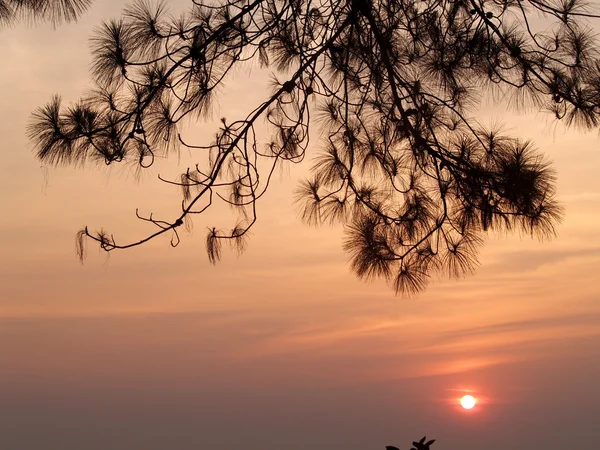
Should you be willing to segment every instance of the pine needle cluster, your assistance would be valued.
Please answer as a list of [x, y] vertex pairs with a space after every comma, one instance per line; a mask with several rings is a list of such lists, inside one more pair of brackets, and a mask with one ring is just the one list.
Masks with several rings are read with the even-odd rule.
[[[223, 240], [243, 251], [248, 233], [257, 219], [256, 207], [278, 165], [304, 162], [307, 151], [314, 152], [311, 177], [301, 183], [295, 194], [302, 219], [309, 224], [342, 223], [352, 268], [362, 278], [384, 277], [396, 291], [409, 294], [421, 291], [436, 272], [455, 277], [473, 271], [484, 233], [489, 230], [516, 230], [543, 237], [552, 236], [562, 213], [556, 201], [555, 174], [546, 158], [532, 143], [508, 136], [499, 128], [483, 128], [473, 117], [483, 95], [491, 91], [512, 96], [517, 106], [546, 110], [567, 124], [589, 129], [598, 126], [600, 117], [600, 66], [596, 40], [584, 22], [596, 17], [585, 2], [578, 0], [234, 0], [217, 3], [194, 2], [187, 14], [175, 17], [168, 13], [167, 4], [137, 0], [126, 8], [122, 18], [101, 24], [92, 38], [94, 90], [77, 104], [64, 108], [58, 96], [34, 113], [29, 132], [40, 160], [54, 165], [74, 165], [90, 160], [112, 164], [128, 161], [142, 169], [151, 166], [155, 157], [185, 145], [206, 161], [188, 169], [175, 180], [163, 180], [182, 187], [183, 200], [180, 214], [170, 221], [137, 215], [158, 228], [141, 240], [118, 244], [111, 234], [82, 231], [77, 237], [81, 248], [85, 237], [95, 240], [107, 251], [140, 245], [162, 234], [171, 233], [173, 246], [179, 243], [178, 228], [217, 201], [228, 203], [240, 217], [230, 230], [209, 229], [206, 245], [211, 263], [221, 258]], [[217, 92], [237, 65], [250, 60], [274, 72], [271, 92], [246, 117], [222, 122], [212, 142], [192, 144], [182, 140], [178, 132], [184, 120], [203, 121], [209, 114]], [[267, 142], [259, 141], [255, 128], [259, 120], [267, 120], [273, 135]], [[545, 31], [533, 31], [532, 16], [545, 25]], [[316, 126], [323, 138], [314, 143], [309, 139]]]

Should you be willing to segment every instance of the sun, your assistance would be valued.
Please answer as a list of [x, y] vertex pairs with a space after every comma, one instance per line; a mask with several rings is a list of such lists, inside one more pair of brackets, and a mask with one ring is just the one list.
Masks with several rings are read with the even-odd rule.
[[465, 395], [460, 399], [460, 403], [463, 408], [469, 410], [467, 409], [472, 409], [475, 405], [476, 404], [476, 400], [473, 396], [469, 395]]

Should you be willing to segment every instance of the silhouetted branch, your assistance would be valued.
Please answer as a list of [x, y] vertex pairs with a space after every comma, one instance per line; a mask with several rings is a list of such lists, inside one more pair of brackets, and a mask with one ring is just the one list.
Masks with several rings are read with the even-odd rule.
[[[181, 213], [169, 220], [137, 215], [160, 229], [132, 243], [119, 243], [105, 233], [80, 232], [108, 251], [136, 246], [169, 232], [172, 246], [179, 244], [178, 226], [191, 227], [190, 216], [201, 214], [216, 201], [225, 203], [237, 213], [236, 226], [227, 231], [209, 227], [206, 244], [211, 263], [222, 257], [222, 240], [230, 240], [239, 251], [245, 248], [247, 235], [257, 219], [256, 204], [268, 188], [276, 166], [304, 161], [310, 143], [311, 109], [321, 129], [321, 152], [313, 160], [311, 179], [302, 182], [296, 193], [301, 218], [309, 224], [342, 223], [346, 233], [344, 248], [350, 253], [352, 269], [362, 278], [386, 277], [398, 292], [413, 293], [424, 289], [433, 273], [441, 271], [454, 278], [473, 271], [485, 230], [517, 230], [542, 237], [552, 236], [563, 212], [555, 199], [555, 175], [546, 159], [529, 143], [483, 127], [470, 117], [484, 92], [494, 91], [513, 95], [514, 105], [548, 110], [567, 124], [594, 129], [600, 122], [600, 64], [595, 39], [579, 20], [597, 17], [582, 1], [498, 0], [364, 0], [315, 2], [307, 0], [230, 0], [222, 3], [196, 4], [183, 17], [171, 18], [164, 3], [135, 2], [126, 8], [123, 18], [103, 23], [92, 40], [95, 89], [75, 106], [64, 109], [58, 96], [34, 113], [29, 131], [40, 159], [55, 165], [97, 160], [110, 164], [128, 160], [142, 169], [152, 166], [155, 157], [183, 146], [198, 154], [199, 162], [174, 180], [159, 178], [182, 189]], [[274, 71], [270, 95], [243, 118], [232, 121], [223, 118], [212, 142], [193, 144], [180, 137], [179, 130], [184, 120], [203, 120], [210, 112], [215, 93], [236, 66], [250, 60]], [[534, 33], [528, 20], [535, 11], [555, 26]], [[264, 118], [273, 133], [267, 142], [258, 140], [254, 125]]]
[[54, 25], [66, 22], [72, 22], [76, 20], [88, 9], [93, 0], [0, 0], [0, 26], [9, 25], [19, 20], [47, 21]]
[[[426, 437], [423, 437], [420, 441], [416, 442], [416, 441], [412, 443], [413, 447], [412, 446], [411, 450], [430, 450], [430, 446], [436, 441], [432, 439], [426, 442]], [[398, 447], [392, 446], [386, 446], [386, 450], [400, 450]]]

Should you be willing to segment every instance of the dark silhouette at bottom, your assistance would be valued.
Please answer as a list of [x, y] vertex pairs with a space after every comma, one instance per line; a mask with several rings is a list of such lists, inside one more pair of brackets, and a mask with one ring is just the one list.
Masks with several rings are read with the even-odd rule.
[[[436, 441], [433, 439], [426, 442], [426, 436], [424, 436], [420, 441], [412, 443], [413, 447], [412, 446], [411, 450], [430, 450], [430, 446]], [[394, 446], [386, 446], [386, 450], [400, 450], [400, 449]]]

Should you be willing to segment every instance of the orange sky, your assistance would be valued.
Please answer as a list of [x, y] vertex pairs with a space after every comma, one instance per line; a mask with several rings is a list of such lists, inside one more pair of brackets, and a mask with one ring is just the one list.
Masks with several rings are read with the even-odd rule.
[[[87, 36], [102, 19], [119, 14], [121, 2], [100, 2], [77, 24], [57, 28], [20, 26], [0, 31], [0, 133], [3, 158], [0, 167], [0, 447], [7, 450], [144, 449], [231, 448], [362, 449], [396, 445], [401, 448], [425, 434], [439, 441], [432, 448], [464, 450], [516, 448], [517, 440], [538, 449], [592, 448], [591, 439], [597, 437], [600, 366], [600, 283], [596, 282], [600, 261], [600, 158], [598, 133], [579, 134], [556, 126], [545, 115], [506, 113], [504, 106], [483, 105], [480, 118], [483, 124], [501, 118], [513, 135], [531, 139], [554, 160], [567, 217], [554, 241], [541, 243], [519, 236], [489, 236], [477, 275], [461, 281], [438, 280], [424, 295], [410, 299], [397, 298], [384, 283], [361, 283], [349, 272], [346, 256], [341, 249], [341, 229], [302, 226], [292, 205], [292, 189], [305, 168], [294, 168], [282, 175], [259, 207], [259, 220], [244, 256], [227, 251], [217, 267], [209, 265], [204, 248], [204, 229], [220, 219], [217, 213], [195, 223], [195, 231], [175, 250], [164, 239], [126, 252], [113, 252], [108, 259], [93, 247], [83, 268], [75, 258], [75, 232], [83, 225], [108, 228], [124, 238], [142, 235], [144, 228], [134, 218], [135, 209], [169, 212], [178, 206], [179, 193], [155, 180], [157, 173], [175, 175], [184, 169], [176, 160], [162, 161], [140, 183], [123, 167], [41, 168], [27, 143], [24, 130], [30, 113], [56, 93], [73, 102], [89, 86]], [[249, 82], [263, 83], [263, 75], [257, 71], [229, 82], [227, 94], [220, 99], [215, 117], [232, 117], [251, 108], [261, 91], [249, 88]], [[457, 410], [456, 398], [469, 391], [482, 400], [471, 414]], [[191, 138], [210, 136], [213, 130], [205, 124], [186, 131]]]

